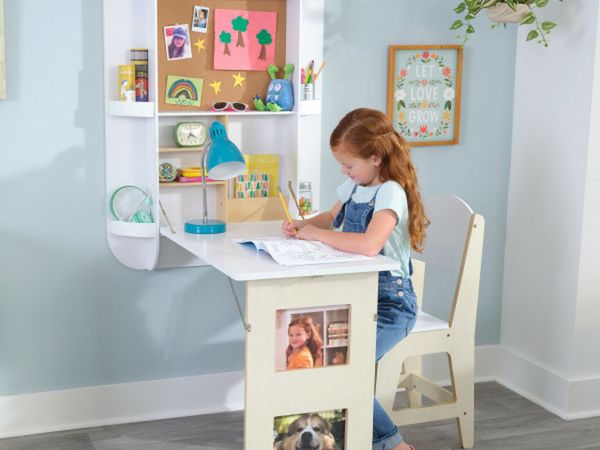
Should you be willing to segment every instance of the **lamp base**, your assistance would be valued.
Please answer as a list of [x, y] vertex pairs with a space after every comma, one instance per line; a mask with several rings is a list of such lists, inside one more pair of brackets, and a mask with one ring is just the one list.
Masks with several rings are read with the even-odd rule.
[[187, 221], [184, 226], [184, 230], [186, 233], [197, 234], [217, 234], [222, 233], [226, 231], [226, 226], [225, 222], [217, 220], [208, 220], [205, 222], [201, 219], [192, 219], [194, 220]]

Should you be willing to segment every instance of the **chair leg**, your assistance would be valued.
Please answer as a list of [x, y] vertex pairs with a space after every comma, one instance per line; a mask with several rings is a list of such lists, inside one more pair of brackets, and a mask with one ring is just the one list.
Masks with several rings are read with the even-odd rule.
[[392, 414], [395, 398], [398, 390], [398, 386], [401, 374], [402, 364], [406, 358], [403, 350], [405, 341], [398, 344], [382, 357], [377, 364], [375, 395], [388, 414]]
[[[406, 374], [414, 373], [418, 374], [422, 373], [422, 356], [413, 356], [408, 358], [404, 362], [404, 370]], [[413, 389], [407, 389], [409, 404], [411, 408], [417, 408], [422, 406], [422, 395], [417, 391]]]
[[462, 448], [471, 448], [474, 444], [474, 349], [468, 350], [468, 344], [463, 347], [459, 345], [460, 351], [449, 353], [448, 358], [453, 387], [456, 398], [458, 412], [457, 423], [458, 432], [461, 442]]

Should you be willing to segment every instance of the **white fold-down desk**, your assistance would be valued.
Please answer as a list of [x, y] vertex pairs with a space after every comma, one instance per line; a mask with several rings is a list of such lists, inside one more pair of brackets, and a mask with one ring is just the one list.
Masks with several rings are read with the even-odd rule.
[[[228, 224], [228, 232], [217, 235], [191, 235], [178, 228], [175, 234], [162, 227], [161, 234], [233, 279], [246, 282], [246, 322], [249, 326], [246, 339], [245, 366], [245, 450], [268, 450], [273, 448], [273, 418], [280, 416], [342, 409], [346, 410], [345, 450], [363, 450], [371, 447], [375, 362], [375, 349], [378, 272], [397, 268], [397, 262], [384, 256], [373, 257], [366, 261], [286, 267], [279, 265], [267, 254], [233, 242], [234, 238], [256, 238], [280, 235], [281, 222], [246, 222]], [[350, 310], [348, 355], [346, 364], [321, 368], [284, 371], [275, 371], [276, 310], [328, 307], [347, 304]]]

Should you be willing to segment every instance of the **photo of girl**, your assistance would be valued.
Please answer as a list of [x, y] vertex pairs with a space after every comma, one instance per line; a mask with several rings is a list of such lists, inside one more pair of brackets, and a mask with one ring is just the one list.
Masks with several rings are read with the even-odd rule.
[[170, 60], [191, 58], [192, 56], [190, 44], [188, 25], [184, 24], [185, 25], [168, 26], [164, 28], [166, 51], [167, 49], [167, 59]]
[[193, 15], [192, 24], [192, 31], [197, 32], [202, 32], [206, 33], [208, 24], [209, 8], [202, 6], [195, 6]]
[[289, 324], [288, 329], [288, 346], [286, 350], [286, 359], [287, 363], [286, 367], [288, 370], [305, 368], [320, 367], [323, 365], [322, 354], [322, 346], [323, 342], [310, 317], [301, 316], [293, 319]]

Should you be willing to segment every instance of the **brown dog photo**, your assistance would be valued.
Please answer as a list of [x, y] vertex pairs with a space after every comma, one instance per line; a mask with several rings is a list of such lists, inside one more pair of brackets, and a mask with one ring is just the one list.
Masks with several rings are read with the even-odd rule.
[[279, 417], [275, 419], [275, 430], [276, 438], [273, 446], [273, 450], [343, 450], [344, 446], [345, 420], [345, 410], [336, 410], [319, 413], [309, 413], [305, 414]]

